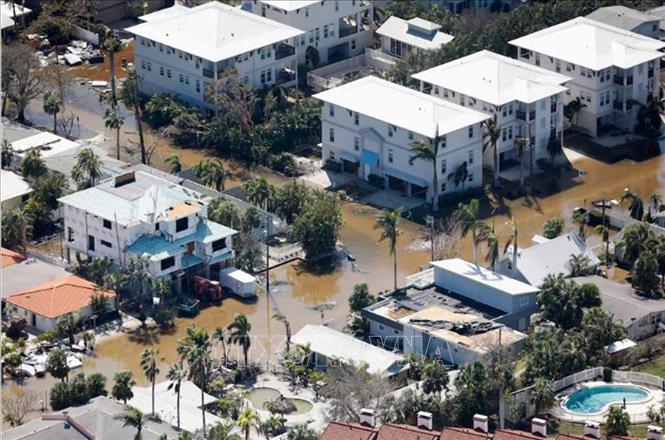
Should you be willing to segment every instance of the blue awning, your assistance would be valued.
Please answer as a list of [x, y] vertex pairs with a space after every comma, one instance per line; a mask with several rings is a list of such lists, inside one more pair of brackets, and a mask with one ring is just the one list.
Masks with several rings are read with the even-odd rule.
[[384, 173], [391, 176], [395, 177], [410, 183], [415, 184], [422, 187], [429, 187], [429, 182], [422, 178], [418, 177], [397, 169], [388, 167], [384, 167]]
[[379, 166], [380, 158], [378, 153], [363, 149], [362, 152], [361, 161], [362, 163], [371, 167], [377, 167]]
[[342, 151], [340, 154], [340, 157], [345, 160], [347, 161], [356, 163], [360, 161], [359, 160], [357, 156], [346, 151]]

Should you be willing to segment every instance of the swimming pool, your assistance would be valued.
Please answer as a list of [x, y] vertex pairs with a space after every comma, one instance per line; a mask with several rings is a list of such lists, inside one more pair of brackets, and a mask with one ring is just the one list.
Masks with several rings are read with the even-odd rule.
[[640, 387], [631, 385], [616, 385], [609, 384], [603, 385], [585, 387], [575, 392], [569, 396], [565, 403], [565, 407], [572, 412], [584, 414], [592, 414], [600, 412], [608, 405], [613, 403], [622, 404], [624, 400], [628, 403], [642, 401], [650, 397], [649, 391]]

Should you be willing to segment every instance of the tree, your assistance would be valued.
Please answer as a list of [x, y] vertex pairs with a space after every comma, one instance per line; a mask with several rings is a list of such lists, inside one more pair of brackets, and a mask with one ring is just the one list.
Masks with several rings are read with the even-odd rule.
[[204, 185], [213, 188], [217, 191], [221, 191], [224, 190], [224, 181], [226, 176], [223, 163], [220, 159], [216, 158], [217, 159], [207, 160], [201, 163], [198, 169], [197, 177], [199, 177]]
[[607, 415], [605, 429], [608, 440], [614, 436], [624, 436], [628, 434], [628, 430], [631, 423], [629, 415], [621, 406], [614, 405], [610, 407]]
[[493, 169], [494, 187], [498, 186], [499, 182], [499, 176], [500, 168], [498, 150], [498, 140], [500, 139], [502, 131], [501, 127], [498, 123], [496, 113], [493, 117], [483, 122], [483, 152], [488, 148], [492, 148], [493, 160]]
[[15, 155], [12, 145], [8, 141], [7, 139], [2, 139], [1, 161], [1, 165], [2, 169], [9, 169], [14, 161]]
[[293, 179], [288, 183], [276, 190], [273, 203], [275, 213], [288, 224], [292, 224], [297, 216], [304, 210], [306, 206], [311, 200], [312, 196], [308, 188], [304, 184], [299, 184], [297, 180]]
[[43, 97], [43, 111], [47, 114], [53, 116], [53, 132], [57, 134], [57, 113], [60, 112], [61, 107], [62, 103], [59, 96], [56, 92], [51, 91], [47, 91]]
[[48, 170], [41, 156], [40, 149], [36, 148], [27, 151], [20, 165], [21, 175], [28, 179], [34, 180], [46, 174]]
[[176, 154], [174, 154], [169, 156], [163, 161], [170, 166], [170, 173], [175, 174], [179, 174], [182, 170], [182, 164], [180, 160], [180, 157]]
[[574, 223], [578, 226], [577, 235], [580, 239], [585, 240], [586, 238], [586, 232], [585, 228], [587, 223], [587, 216], [583, 211], [579, 209], [575, 209], [572, 214], [571, 218]]
[[234, 320], [227, 328], [230, 332], [228, 339], [229, 343], [238, 345], [243, 349], [244, 364], [246, 368], [249, 366], [248, 354], [251, 346], [251, 338], [249, 334], [252, 327], [244, 314], [238, 314], [234, 319]]
[[372, 304], [376, 301], [375, 297], [369, 293], [368, 287], [366, 283], [354, 285], [352, 294], [349, 298], [349, 307], [352, 312], [359, 312], [366, 307], [370, 306]]
[[423, 371], [424, 378], [422, 386], [424, 392], [428, 394], [435, 393], [440, 393], [448, 388], [448, 383], [449, 379], [447, 371], [444, 365], [441, 363], [435, 361], [429, 363], [424, 366]]
[[468, 166], [466, 161], [464, 161], [456, 168], [454, 172], [449, 174], [448, 179], [453, 181], [456, 189], [461, 185], [464, 191], [464, 186], [469, 177]]
[[220, 342], [222, 345], [223, 357], [223, 361], [222, 363], [225, 367], [227, 364], [227, 351], [226, 344], [225, 340], [226, 336], [224, 328], [220, 326], [217, 326], [213, 334], [213, 339]]
[[99, 156], [90, 148], [83, 148], [77, 154], [77, 161], [72, 169], [71, 174], [72, 179], [76, 182], [79, 190], [86, 189], [95, 186], [102, 175], [102, 163]]
[[590, 364], [601, 365], [606, 361], [606, 346], [621, 339], [625, 336], [625, 331], [620, 325], [614, 324], [612, 316], [604, 311], [599, 307], [592, 307], [585, 312], [581, 327], [581, 334], [585, 341], [587, 351], [588, 361]]
[[514, 143], [516, 154], [519, 159], [520, 165], [520, 186], [523, 187], [524, 185], [524, 168], [523, 157], [526, 151], [530, 149], [528, 142], [529, 142], [527, 138], [522, 136], [515, 136]]
[[285, 329], [286, 345], [286, 352], [290, 352], [291, 336], [291, 328], [290, 323], [285, 315], [284, 315], [280, 313], [275, 313], [272, 317], [277, 320], [283, 323]]
[[264, 435], [266, 440], [270, 440], [274, 436], [278, 435], [282, 429], [282, 420], [279, 416], [272, 415], [267, 418], [268, 419], [260, 420], [257, 425], [257, 430], [259, 433]]
[[382, 230], [379, 241], [388, 241], [389, 252], [393, 257], [393, 267], [394, 291], [397, 291], [398, 287], [397, 282], [397, 248], [396, 250], [397, 239], [400, 234], [398, 227], [401, 218], [402, 210], [401, 207], [394, 210], [383, 210], [378, 216], [374, 228]]
[[178, 363], [171, 365], [167, 374], [166, 378], [170, 381], [168, 386], [168, 390], [173, 389], [176, 394], [176, 405], [177, 423], [177, 427], [180, 428], [180, 394], [182, 381], [187, 378], [187, 371], [184, 366], [182, 361], [179, 361]]
[[250, 428], [260, 420], [258, 415], [251, 406], [248, 405], [239, 416], [237, 421], [237, 425], [244, 433], [245, 440], [249, 440]]
[[310, 428], [305, 424], [299, 424], [294, 426], [292, 430], [287, 434], [287, 440], [318, 440], [318, 434], [311, 428]]
[[622, 204], [626, 199], [629, 203], [628, 209], [631, 217], [639, 221], [641, 221], [644, 215], [644, 205], [642, 200], [640, 196], [629, 191], [626, 191], [623, 195], [621, 199]]
[[61, 318], [58, 322], [58, 331], [62, 337], [67, 337], [70, 345], [75, 345], [75, 335], [79, 327], [82, 317], [81, 313], [77, 311], [78, 312], [68, 313]]
[[105, 27], [102, 42], [102, 46], [107, 52], [109, 56], [109, 71], [111, 87], [111, 102], [113, 107], [117, 107], [118, 102], [117, 98], [115, 74], [115, 52], [121, 49], [122, 45], [121, 41], [117, 37], [112, 29]]
[[55, 411], [59, 411], [63, 409], [67, 408], [71, 406], [70, 397], [70, 388], [68, 384], [64, 382], [59, 382], [52, 387], [49, 392], [49, 401], [51, 408]]
[[124, 123], [124, 117], [118, 112], [118, 107], [114, 105], [106, 109], [104, 115], [104, 121], [105, 127], [109, 129], [116, 130], [116, 159], [120, 161], [120, 130]]
[[[235, 427], [232, 421], [226, 422], [222, 421], [211, 427], [209, 431], [200, 437], [208, 440], [240, 440], [241, 436], [237, 434], [232, 432]], [[194, 437], [198, 439], [199, 437]]]
[[541, 414], [545, 410], [551, 407], [554, 403], [555, 394], [552, 381], [544, 378], [537, 378], [529, 390], [529, 394], [531, 402], [535, 407], [535, 414]]
[[564, 106], [564, 116], [569, 120], [572, 125], [575, 118], [575, 124], [577, 124], [577, 117], [579, 113], [582, 109], [588, 106], [582, 102], [579, 96]]
[[581, 277], [591, 275], [595, 271], [591, 264], [591, 261], [589, 257], [583, 254], [571, 254], [569, 260], [568, 265], [570, 269], [570, 277]]
[[27, 251], [28, 238], [32, 236], [32, 226], [24, 210], [17, 208], [12, 210], [3, 210], [2, 215], [2, 232], [1, 234], [3, 246], [12, 249], [18, 249], [24, 256]]
[[602, 225], [597, 225], [594, 229], [596, 233], [600, 234], [603, 242], [605, 243], [605, 266], [609, 267], [611, 259], [609, 248], [609, 229], [607, 226], [600, 224]]
[[114, 384], [111, 391], [111, 394], [114, 399], [123, 401], [124, 405], [129, 400], [133, 398], [133, 393], [132, 388], [135, 384], [131, 371], [122, 371], [114, 374]]
[[127, 77], [122, 86], [121, 93], [122, 99], [128, 107], [133, 107], [136, 126], [137, 126], [139, 137], [139, 146], [141, 153], [141, 160], [143, 164], [147, 163], [145, 144], [143, 132], [139, 94], [139, 82], [141, 78], [138, 75], [135, 68], [126, 68]]
[[268, 209], [268, 202], [271, 195], [274, 191], [271, 184], [262, 176], [244, 183], [242, 188], [249, 202], [254, 204], [264, 209]]
[[554, 239], [562, 234], [565, 223], [563, 219], [559, 217], [555, 217], [549, 219], [544, 222], [543, 227], [543, 236], [548, 239]]
[[160, 371], [157, 365], [157, 361], [159, 354], [159, 350], [151, 349], [146, 349], [142, 352], [141, 357], [140, 364], [145, 376], [151, 383], [152, 402], [151, 413], [155, 415], [155, 385], [156, 377], [159, 375]]
[[292, 229], [292, 233], [294, 238], [299, 241], [308, 258], [332, 252], [335, 248], [340, 231], [343, 224], [343, 218], [341, 214], [341, 203], [339, 197], [335, 194], [318, 192], [313, 195], [312, 200], [301, 213], [297, 216]]
[[482, 239], [486, 243], [488, 251], [485, 257], [485, 261], [489, 263], [492, 270], [495, 270], [496, 263], [499, 258], [499, 238], [492, 226], [491, 230], [487, 230], [483, 235]]
[[443, 137], [439, 135], [439, 128], [437, 123], [434, 136], [431, 140], [425, 141], [418, 139], [410, 143], [411, 150], [415, 152], [415, 155], [409, 158], [409, 162], [412, 166], [415, 160], [419, 159], [431, 162], [433, 168], [432, 203], [432, 209], [434, 212], [438, 210], [439, 178], [438, 174], [439, 170], [437, 162], [438, 153], [440, 148]]
[[51, 351], [47, 359], [47, 365], [46, 369], [54, 378], [59, 379], [63, 382], [68, 378], [69, 371], [69, 367], [67, 363], [67, 354], [63, 349], [57, 348]]
[[458, 392], [455, 403], [457, 420], [461, 425], [467, 425], [472, 422], [474, 414], [492, 414], [493, 391], [490, 386], [490, 379], [484, 365], [478, 362], [468, 365], [462, 368], [455, 380], [455, 386]]
[[211, 344], [209, 334], [205, 328], [198, 328], [195, 326], [187, 327], [186, 336], [178, 340], [177, 352], [182, 362], [186, 362], [189, 368], [189, 379], [194, 381], [200, 389], [203, 432], [206, 428], [205, 409], [205, 391], [211, 369]]
[[19, 389], [15, 392], [11, 393], [7, 392], [3, 393], [2, 400], [2, 406], [3, 420], [12, 427], [19, 426], [23, 424], [27, 414], [33, 410], [36, 401], [36, 397], [34, 393], [26, 390]]
[[542, 317], [551, 321], [565, 329], [569, 329], [579, 327], [584, 313], [582, 299], [579, 286], [573, 280], [566, 280], [563, 274], [558, 274], [554, 275], [550, 274], [545, 279], [540, 288], [540, 292], [537, 297], [537, 301], [541, 308]]
[[634, 262], [641, 254], [644, 250], [649, 248], [654, 239], [654, 235], [648, 224], [644, 222], [630, 224], [623, 229], [623, 235], [621, 241], [617, 245], [617, 250], [619, 251], [621, 259], [627, 262]]
[[136, 408], [127, 406], [123, 412], [114, 416], [114, 419], [122, 422], [124, 427], [131, 427], [137, 430], [133, 440], [142, 440], [142, 431], [148, 419], [141, 411]]
[[[9, 45], [3, 45], [2, 52], [3, 90], [10, 101], [15, 104], [17, 112], [17, 120], [22, 123], [25, 123], [25, 110], [31, 101], [41, 95], [44, 91], [48, 84], [48, 77], [40, 66], [38, 61], [31, 48], [21, 43], [16, 42]], [[8, 80], [5, 84], [4, 80]]]
[[106, 378], [103, 374], [99, 373], [94, 373], [87, 377], [86, 381], [86, 385], [90, 396], [90, 398], [101, 396], [106, 396], [108, 393], [106, 389]]
[[69, 406], [78, 406], [86, 404], [90, 399], [90, 393], [88, 388], [86, 379], [84, 373], [78, 373], [69, 383], [69, 393], [68, 391], [69, 399]]
[[478, 219], [479, 207], [479, 203], [478, 199], [472, 199], [468, 205], [459, 202], [458, 208], [453, 213], [453, 219], [460, 224], [462, 237], [466, 237], [470, 231], [473, 239], [472, 240], [473, 263], [478, 266], [477, 257], [477, 247], [483, 237], [485, 232], [489, 230], [489, 226], [484, 222]]
[[644, 250], [636, 260], [631, 273], [631, 282], [634, 287], [648, 294], [651, 294], [658, 291], [659, 286], [658, 269], [658, 262], [653, 252], [649, 250]]

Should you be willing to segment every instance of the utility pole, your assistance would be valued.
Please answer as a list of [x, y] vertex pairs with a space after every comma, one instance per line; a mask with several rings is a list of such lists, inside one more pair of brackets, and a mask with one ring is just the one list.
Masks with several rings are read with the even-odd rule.
[[269, 260], [269, 247], [270, 231], [271, 219], [270, 214], [266, 212], [266, 234], [265, 238], [266, 252], [266, 267], [265, 274], [266, 278], [265, 282], [266, 296], [266, 308], [267, 330], [268, 341], [267, 342], [267, 355], [268, 353], [266, 371], [269, 371], [271, 355], [271, 325], [270, 302], [270, 284], [269, 271], [270, 267]]
[[428, 215], [427, 217], [426, 215], [426, 223], [427, 225], [430, 229], [430, 235], [431, 253], [431, 257], [430, 261], [434, 261], [435, 258], [434, 245], [435, 238], [434, 233], [435, 233], [434, 226], [434, 218], [432, 215]]
[[499, 373], [502, 375], [499, 379], [500, 383], [499, 392], [499, 415], [500, 429], [504, 429], [505, 412], [504, 397], [504, 380], [502, 368], [501, 364], [502, 344], [502, 327], [499, 327], [499, 332], [498, 341], [499, 345], [498, 354], [498, 361]]

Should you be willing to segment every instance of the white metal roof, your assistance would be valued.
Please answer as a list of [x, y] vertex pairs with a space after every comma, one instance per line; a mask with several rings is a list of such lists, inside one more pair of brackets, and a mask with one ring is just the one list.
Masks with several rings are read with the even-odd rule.
[[368, 364], [368, 371], [374, 374], [384, 374], [393, 369], [404, 360], [403, 356], [372, 345], [349, 335], [321, 325], [306, 324], [292, 339], [293, 344], [305, 345], [309, 344], [311, 351], [322, 355], [329, 359], [338, 359], [358, 365], [364, 363]]
[[80, 147], [79, 143], [72, 141], [49, 132], [44, 131], [34, 135], [12, 142], [11, 145], [14, 151], [17, 155], [22, 157], [26, 152], [35, 148], [39, 148], [41, 151], [40, 157], [45, 158], [60, 154], [72, 149]]
[[431, 263], [435, 268], [441, 268], [449, 271], [466, 278], [473, 283], [479, 283], [510, 295], [520, 295], [530, 293], [538, 292], [539, 289], [530, 285], [508, 277], [458, 258], [435, 261]]
[[128, 32], [166, 45], [213, 62], [230, 58], [254, 50], [303, 34], [301, 30], [282, 24], [218, 2], [210, 2], [190, 9], [184, 13], [165, 14], [163, 18], [151, 19], [147, 22], [127, 28]]
[[221, 269], [220, 273], [228, 276], [242, 283], [251, 283], [256, 282], [256, 277], [255, 277], [248, 273], [234, 267], [227, 267], [229, 268]]
[[562, 85], [572, 78], [536, 66], [485, 50], [467, 56], [435, 67], [413, 75], [413, 78], [469, 96], [496, 105], [502, 105], [516, 100], [525, 103], [531, 103], [547, 97], [559, 94], [567, 89]]
[[[445, 33], [437, 30], [442, 26], [420, 18], [414, 18], [408, 21], [392, 15], [385, 23], [376, 30], [376, 34], [391, 38], [421, 49], [436, 49], [453, 40], [454, 36]], [[414, 29], [416, 27], [420, 29]]]
[[430, 138], [435, 136], [438, 128], [439, 134], [446, 134], [489, 119], [489, 115], [467, 108], [373, 76], [368, 76], [357, 80], [314, 95], [318, 99], [417, 133]]
[[595, 70], [599, 70], [612, 66], [623, 68], [629, 68], [647, 61], [660, 58], [663, 54], [657, 51], [665, 47], [665, 43], [651, 38], [583, 17], [579, 17], [568, 21], [510, 41], [510, 44], [578, 65]]
[[190, 8], [176, 2], [173, 6], [152, 12], [138, 17], [138, 19], [144, 22], [149, 22], [162, 20], [179, 16], [185, 14], [189, 12]]
[[260, 2], [282, 10], [289, 11], [293, 11], [305, 7], [311, 6], [319, 2], [319, 0], [262, 0]]
[[633, 30], [641, 25], [645, 23], [659, 21], [658, 17], [635, 9], [620, 5], [616, 5], [599, 8], [587, 15], [587, 18], [627, 30]]
[[[14, 18], [29, 14], [33, 11], [31, 9], [23, 6], [21, 6], [20, 2], [16, 2], [13, 5], [12, 2], [6, 1], [0, 1], [0, 14], [4, 15], [9, 18]], [[16, 13], [14, 16], [14, 12]]]
[[19, 175], [7, 170], [2, 169], [1, 172], [1, 186], [0, 190], [2, 202], [30, 193], [32, 190], [29, 184]]

